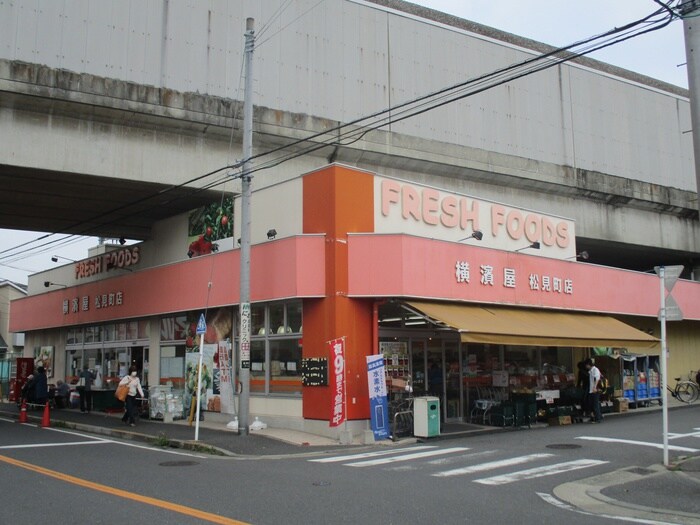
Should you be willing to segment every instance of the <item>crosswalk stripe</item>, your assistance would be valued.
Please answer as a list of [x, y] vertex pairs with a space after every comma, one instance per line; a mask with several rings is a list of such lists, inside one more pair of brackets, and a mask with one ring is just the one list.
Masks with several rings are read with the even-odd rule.
[[446, 477], [462, 475], [473, 473], [486, 471], [525, 463], [540, 459], [551, 457], [554, 455], [553, 454], [545, 453], [540, 453], [489, 462], [455, 469], [454, 469], [431, 474], [435, 477]]
[[518, 471], [508, 474], [474, 480], [474, 482], [486, 485], [501, 485], [527, 479], [531, 479], [558, 474], [565, 472], [591, 467], [608, 463], [607, 461], [582, 459], [573, 461]]
[[430, 450], [397, 456], [376, 459], [343, 464], [347, 466], [360, 467], [364, 467], [380, 465], [417, 459], [465, 451], [470, 449], [463, 447], [452, 447], [454, 448], [449, 448], [434, 450]]
[[[651, 442], [638, 441], [625, 439], [591, 436], [580, 436], [575, 439], [583, 440], [604, 442], [611, 443], [617, 443], [633, 445], [645, 446], [660, 449], [664, 448], [663, 444]], [[700, 450], [694, 448], [669, 445], [667, 449], [681, 452], [700, 452]]]
[[438, 447], [434, 446], [415, 446], [413, 447], [394, 449], [390, 449], [379, 451], [332, 457], [308, 460], [311, 462], [326, 463], [349, 461], [357, 459], [361, 459], [394, 454], [402, 452], [420, 450], [433, 449]]

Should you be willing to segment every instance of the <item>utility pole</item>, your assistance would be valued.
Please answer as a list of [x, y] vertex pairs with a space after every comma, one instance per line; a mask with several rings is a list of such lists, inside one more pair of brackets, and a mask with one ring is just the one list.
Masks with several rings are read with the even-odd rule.
[[251, 201], [251, 175], [253, 148], [252, 140], [253, 122], [253, 55], [255, 39], [254, 32], [254, 18], [246, 18], [245, 45], [245, 86], [243, 116], [243, 152], [241, 204], [240, 287], [240, 329], [239, 334], [240, 376], [241, 392], [239, 398], [239, 433], [245, 436], [248, 432], [249, 419], [250, 383], [250, 344], [251, 334], [250, 283], [251, 217], [250, 209]]
[[[683, 23], [686, 53], [687, 72], [690, 96], [691, 121], [696, 178], [699, 197], [700, 195], [700, 71], [700, 17], [700, 0], [683, 0], [678, 10], [683, 19]], [[700, 210], [700, 197], [697, 204]]]

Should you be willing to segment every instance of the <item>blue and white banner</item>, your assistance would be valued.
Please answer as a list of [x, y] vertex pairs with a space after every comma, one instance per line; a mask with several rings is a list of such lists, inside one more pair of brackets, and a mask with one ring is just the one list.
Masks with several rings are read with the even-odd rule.
[[368, 383], [370, 404], [371, 426], [376, 440], [382, 439], [386, 439], [390, 437], [390, 426], [387, 393], [385, 375], [385, 368], [384, 357], [381, 355], [366, 356], [367, 361], [368, 375]]

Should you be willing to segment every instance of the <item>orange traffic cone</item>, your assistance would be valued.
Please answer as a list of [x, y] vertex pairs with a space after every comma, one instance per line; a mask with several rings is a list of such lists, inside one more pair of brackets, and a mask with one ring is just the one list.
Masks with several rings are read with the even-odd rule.
[[27, 409], [26, 402], [27, 401], [23, 400], [21, 405], [19, 418], [18, 422], [21, 423], [27, 423]]
[[50, 413], [49, 404], [50, 403], [46, 402], [44, 411], [41, 423], [41, 427], [50, 427]]

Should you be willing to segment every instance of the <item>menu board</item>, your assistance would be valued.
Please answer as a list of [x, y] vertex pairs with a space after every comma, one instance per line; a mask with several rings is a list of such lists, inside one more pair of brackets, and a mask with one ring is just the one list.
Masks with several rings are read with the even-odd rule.
[[328, 386], [328, 363], [327, 358], [304, 358], [302, 362], [301, 370], [302, 374], [302, 386]]

